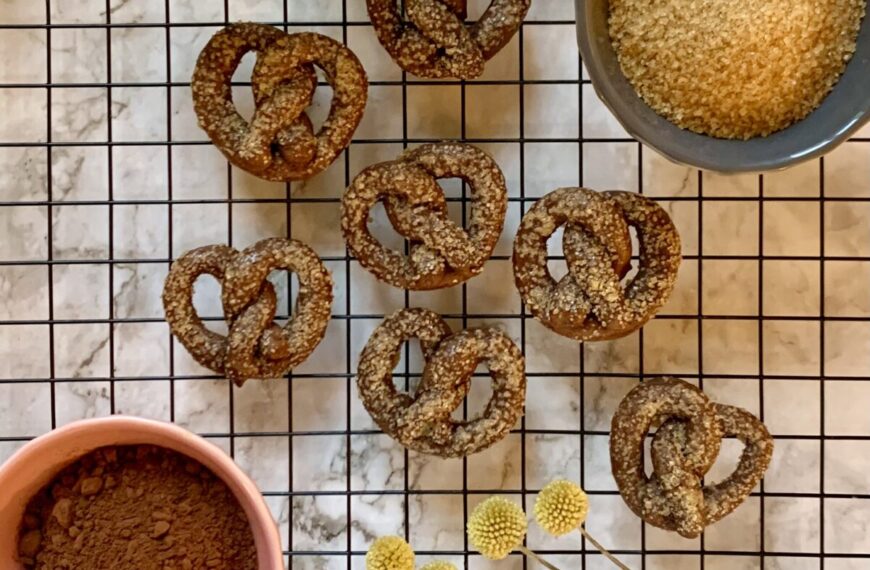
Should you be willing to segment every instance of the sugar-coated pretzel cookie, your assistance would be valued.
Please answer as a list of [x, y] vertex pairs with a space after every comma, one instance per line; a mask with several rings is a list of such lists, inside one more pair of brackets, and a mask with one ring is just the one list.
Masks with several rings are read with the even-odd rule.
[[[275, 378], [283, 376], [306, 359], [322, 340], [330, 319], [333, 296], [333, 282], [331, 276], [315, 252], [301, 241], [274, 238], [261, 241], [241, 252], [224, 245], [205, 246], [186, 253], [172, 265], [163, 289], [163, 301], [166, 318], [172, 332], [198, 363], [241, 384], [249, 378]], [[227, 337], [207, 329], [193, 306], [193, 287], [198, 277], [207, 274], [213, 276], [222, 285], [222, 304], [229, 331]], [[274, 286], [266, 279], [271, 272], [279, 269], [295, 272], [298, 276], [299, 286], [294, 315], [283, 328], [274, 323], [277, 301]]]
[[531, 0], [493, 0], [478, 21], [469, 26], [464, 21], [467, 16], [467, 0], [404, 0], [405, 18], [401, 14], [396, 0], [367, 0], [368, 13], [380, 42], [399, 66], [410, 73], [421, 77], [473, 79], [482, 75], [486, 63], [508, 43], [520, 27], [531, 5]]
[[[361, 354], [357, 374], [358, 392], [367, 410], [381, 429], [409, 449], [446, 458], [464, 457], [484, 450], [505, 437], [523, 414], [526, 386], [523, 354], [514, 342], [501, 331], [491, 328], [468, 329], [454, 334], [442, 318], [434, 312], [423, 309], [403, 309], [385, 319], [374, 331]], [[412, 338], [419, 338], [425, 361], [422, 377], [413, 395], [397, 391], [393, 379], [393, 371], [399, 360], [402, 343]], [[492, 381], [492, 397], [481, 416], [465, 421], [454, 420], [452, 416], [469, 392], [473, 373], [480, 362], [486, 362]]]
[[[667, 301], [674, 288], [681, 259], [680, 237], [667, 212], [654, 202], [638, 194], [625, 192], [597, 192], [583, 188], [561, 188], [539, 199], [522, 219], [514, 244], [513, 261], [516, 284], [523, 300], [536, 318], [549, 328], [564, 336], [583, 341], [609, 340], [626, 336], [644, 325]], [[547, 265], [547, 241], [561, 226], [565, 227], [563, 247], [569, 273], [558, 282], [550, 274]], [[624, 286], [621, 281], [629, 272], [632, 250], [629, 227], [636, 228], [640, 245], [638, 273]]]
[[[341, 221], [344, 237], [350, 250], [363, 266], [379, 279], [396, 287], [414, 290], [428, 290], [448, 287], [465, 281], [478, 274], [491, 255], [503, 228], [507, 205], [507, 192], [504, 177], [495, 161], [483, 151], [471, 145], [460, 143], [446, 142], [425, 145], [406, 152], [398, 160], [374, 165], [361, 172], [354, 180], [343, 196]], [[410, 241], [410, 256], [387, 248], [373, 237], [367, 225], [371, 209], [379, 201], [383, 202], [390, 220], [396, 231]], [[468, 183], [470, 195], [468, 226], [467, 231], [447, 217], [447, 201], [436, 179], [458, 177]]]
[[[660, 378], [644, 382], [632, 390], [620, 404], [612, 420], [610, 447], [612, 471], [622, 497], [631, 509], [645, 521], [657, 527], [677, 532], [687, 538], [697, 537], [708, 526], [730, 514], [746, 499], [763, 477], [773, 454], [773, 440], [763, 423], [747, 411], [736, 407], [713, 403], [698, 388], [676, 378]], [[734, 472], [718, 484], [703, 486], [701, 480], [717, 460], [722, 437], [736, 437], [746, 446]], [[646, 476], [643, 458], [644, 441], [651, 428], [658, 426], [651, 444], [652, 474]]]
[[[191, 84], [195, 111], [199, 122], [217, 148], [235, 165], [264, 179], [275, 181], [305, 180], [325, 170], [348, 145], [362, 117], [366, 105], [368, 86], [366, 74], [357, 57], [341, 43], [329, 37], [314, 33], [286, 34], [274, 27], [250, 23], [241, 23], [228, 26], [213, 36], [198, 58]], [[250, 123], [239, 114], [233, 102], [231, 80], [243, 56], [252, 50], [258, 54], [251, 81], [256, 108]], [[329, 115], [317, 134], [305, 110], [310, 105], [317, 85], [316, 66], [323, 70], [327, 81], [334, 91]]]

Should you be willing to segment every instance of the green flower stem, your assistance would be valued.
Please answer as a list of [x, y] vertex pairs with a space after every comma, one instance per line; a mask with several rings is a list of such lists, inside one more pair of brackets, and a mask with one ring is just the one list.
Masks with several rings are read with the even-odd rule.
[[589, 534], [583, 526], [579, 526], [579, 530], [585, 538], [588, 541], [596, 548], [607, 558], [617, 566], [623, 570], [631, 570], [626, 565], [622, 563]]
[[517, 547], [518, 551], [522, 553], [528, 557], [533, 559], [537, 561], [537, 562], [550, 570], [559, 570], [559, 569], [542, 558], [538, 555], [522, 545]]

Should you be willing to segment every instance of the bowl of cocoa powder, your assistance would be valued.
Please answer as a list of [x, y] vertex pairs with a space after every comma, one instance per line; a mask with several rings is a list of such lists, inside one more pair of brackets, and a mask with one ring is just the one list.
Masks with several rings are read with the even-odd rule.
[[282, 547], [275, 522], [257, 487], [219, 448], [178, 426], [137, 418], [117, 416], [73, 423], [29, 442], [0, 467], [0, 568], [20, 570], [101, 569], [109, 568], [146, 569], [280, 570], [284, 568]]

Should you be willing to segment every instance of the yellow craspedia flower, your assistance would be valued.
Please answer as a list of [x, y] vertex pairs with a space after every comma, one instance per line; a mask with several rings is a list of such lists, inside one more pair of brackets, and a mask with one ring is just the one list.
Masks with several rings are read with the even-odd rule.
[[545, 531], [554, 536], [561, 536], [578, 529], [586, 518], [589, 508], [588, 497], [580, 486], [567, 480], [556, 480], [544, 487], [538, 496], [534, 509], [536, 521]]
[[395, 536], [388, 536], [378, 539], [373, 543], [366, 556], [366, 570], [414, 570], [415, 562], [415, 555], [413, 549], [402, 538]]
[[421, 568], [420, 570], [457, 570], [456, 566], [448, 562], [440, 561], [436, 561], [428, 564]]
[[502, 497], [491, 497], [476, 507], [469, 519], [467, 527], [467, 532], [471, 545], [486, 558], [493, 560], [500, 560], [505, 558], [515, 549], [520, 546], [527, 531], [527, 523], [525, 514], [520, 506]]

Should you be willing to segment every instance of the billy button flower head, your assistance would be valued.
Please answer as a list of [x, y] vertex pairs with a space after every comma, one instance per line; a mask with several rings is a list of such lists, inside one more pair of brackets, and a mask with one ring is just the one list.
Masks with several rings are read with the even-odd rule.
[[547, 485], [539, 494], [534, 509], [535, 518], [539, 526], [551, 535], [558, 537], [578, 529], [586, 519], [589, 508], [588, 495], [577, 485], [567, 480], [556, 480]]
[[375, 541], [370, 548], [366, 556], [366, 570], [414, 570], [415, 564], [415, 555], [413, 550], [407, 542], [396, 536], [386, 536]]
[[539, 494], [534, 509], [536, 521], [540, 527], [551, 535], [559, 537], [578, 529], [588, 541], [606, 557], [618, 567], [626, 570], [630, 570], [605, 549], [598, 541], [591, 537], [582, 525], [588, 515], [589, 507], [588, 497], [580, 486], [567, 480], [555, 480], [543, 488]]
[[468, 521], [467, 529], [469, 540], [473, 547], [489, 560], [501, 560], [505, 558], [522, 543], [527, 531], [527, 523], [525, 513], [518, 505], [502, 497], [491, 497], [476, 507]]
[[491, 560], [501, 560], [507, 557], [512, 551], [516, 550], [536, 560], [542, 565], [551, 570], [559, 570], [542, 559], [537, 555], [523, 546], [523, 541], [527, 531], [527, 524], [526, 515], [520, 506], [502, 497], [495, 496], [488, 499], [477, 506], [470, 516], [467, 527], [467, 534], [471, 545], [485, 557]]

